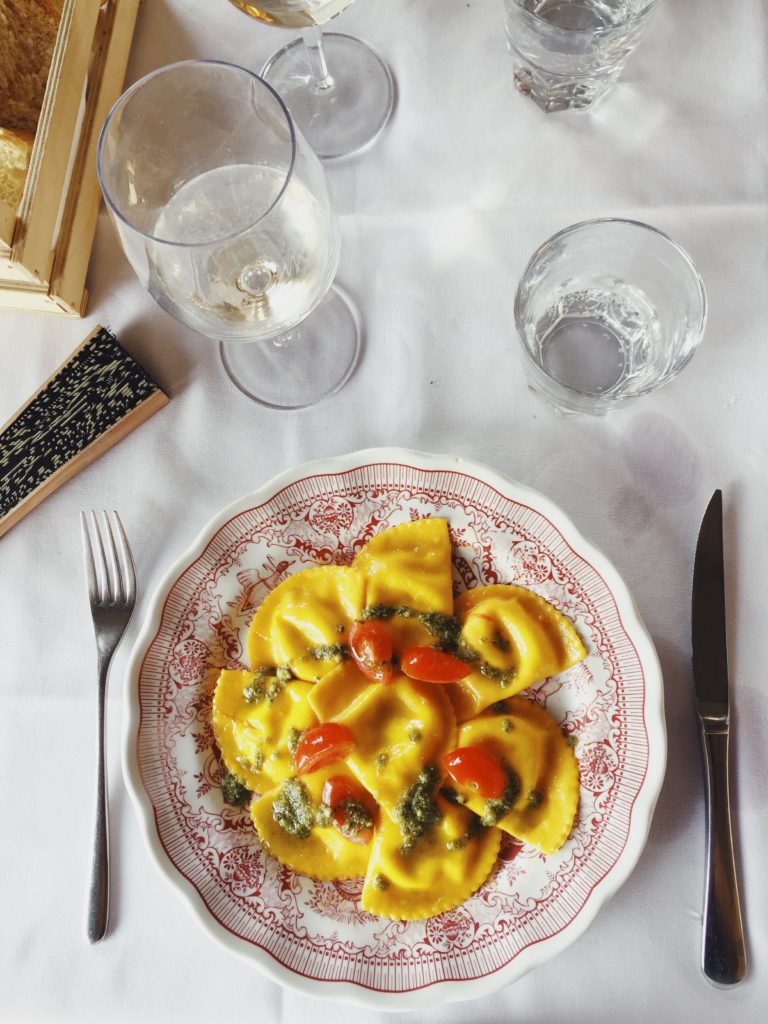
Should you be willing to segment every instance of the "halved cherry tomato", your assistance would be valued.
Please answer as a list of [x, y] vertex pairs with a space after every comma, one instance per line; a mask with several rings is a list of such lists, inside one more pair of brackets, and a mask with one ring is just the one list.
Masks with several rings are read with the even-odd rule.
[[363, 622], [355, 621], [350, 629], [349, 638], [349, 647], [356, 664], [364, 675], [374, 681], [386, 684], [391, 681], [393, 673], [392, 659], [393, 655], [393, 647], [391, 637], [381, 623], [374, 621]]
[[404, 651], [401, 660], [401, 666], [405, 674], [413, 679], [433, 683], [448, 683], [457, 681], [464, 678], [472, 672], [472, 666], [447, 653], [432, 647], [411, 647]]
[[333, 810], [332, 823], [339, 833], [350, 841], [359, 845], [366, 845], [371, 842], [374, 834], [373, 826], [366, 829], [359, 829], [354, 835], [344, 831], [347, 815], [346, 810], [340, 806], [345, 800], [354, 799], [364, 806], [369, 812], [375, 822], [378, 810], [376, 804], [371, 795], [360, 785], [353, 780], [343, 776], [332, 776], [325, 783], [321, 801]]
[[346, 776], [331, 776], [325, 782], [322, 794], [322, 802], [334, 810], [346, 799], [355, 799], [364, 805], [374, 817], [377, 812], [377, 804], [369, 792], [357, 781]]
[[348, 727], [338, 723], [330, 722], [308, 729], [303, 735], [296, 749], [295, 758], [297, 775], [308, 774], [347, 755], [354, 746], [354, 735]]
[[372, 841], [374, 834], [374, 830], [373, 826], [366, 828], [360, 828], [355, 832], [348, 832], [343, 829], [347, 819], [347, 812], [342, 808], [338, 808], [332, 815], [332, 822], [337, 831], [347, 840], [358, 845], [367, 845]]
[[456, 749], [442, 757], [444, 767], [455, 782], [474, 790], [481, 796], [487, 799], [497, 799], [502, 796], [507, 784], [507, 776], [500, 762], [486, 751], [478, 747], [470, 746]]

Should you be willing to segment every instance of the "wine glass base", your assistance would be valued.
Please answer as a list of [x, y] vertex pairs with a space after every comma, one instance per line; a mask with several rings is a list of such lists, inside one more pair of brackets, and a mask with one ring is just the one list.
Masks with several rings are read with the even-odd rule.
[[379, 135], [390, 117], [394, 106], [395, 88], [393, 77], [388, 67], [369, 45], [356, 38], [341, 33], [324, 33], [322, 37], [324, 54], [333, 85], [322, 90], [314, 84], [303, 39], [298, 38], [277, 52], [264, 66], [261, 75], [282, 98], [296, 124], [316, 154], [326, 160], [347, 156], [369, 146]]
[[334, 285], [311, 315], [289, 333], [268, 341], [246, 342], [220, 342], [220, 354], [225, 371], [234, 385], [248, 398], [271, 409], [294, 410], [309, 407], [340, 390], [354, 372], [361, 352], [362, 333], [359, 315], [352, 301], [343, 290]]

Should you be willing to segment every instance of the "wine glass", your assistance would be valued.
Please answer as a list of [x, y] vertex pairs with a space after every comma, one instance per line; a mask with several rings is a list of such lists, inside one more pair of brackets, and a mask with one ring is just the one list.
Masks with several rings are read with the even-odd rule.
[[142, 283], [163, 309], [201, 334], [219, 340], [223, 365], [235, 385], [248, 397], [273, 408], [303, 408], [338, 390], [352, 374], [360, 351], [360, 320], [350, 300], [333, 282], [340, 256], [340, 239], [321, 163], [294, 125], [284, 103], [271, 86], [247, 69], [222, 62], [189, 60], [158, 69], [132, 86], [115, 104], [102, 129], [97, 154], [99, 181], [124, 251]]
[[390, 117], [394, 103], [394, 82], [389, 68], [370, 46], [356, 38], [340, 33], [323, 33], [320, 27], [348, 7], [352, 0], [230, 0], [234, 5], [252, 17], [271, 25], [303, 29], [303, 36], [292, 41], [272, 56], [260, 74], [283, 98], [294, 120], [319, 157], [329, 159], [345, 156], [363, 149], [377, 137]]

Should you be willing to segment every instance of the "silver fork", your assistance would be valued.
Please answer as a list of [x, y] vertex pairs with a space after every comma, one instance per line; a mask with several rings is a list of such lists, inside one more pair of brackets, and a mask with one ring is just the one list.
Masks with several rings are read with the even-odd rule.
[[101, 527], [94, 511], [80, 513], [90, 604], [96, 638], [98, 673], [98, 747], [96, 823], [88, 911], [87, 932], [90, 943], [99, 942], [106, 934], [109, 906], [109, 873], [107, 795], [104, 742], [106, 683], [111, 658], [128, 625], [136, 601], [136, 580], [134, 563], [122, 525], [115, 511], [110, 518], [105, 510], [101, 515]]

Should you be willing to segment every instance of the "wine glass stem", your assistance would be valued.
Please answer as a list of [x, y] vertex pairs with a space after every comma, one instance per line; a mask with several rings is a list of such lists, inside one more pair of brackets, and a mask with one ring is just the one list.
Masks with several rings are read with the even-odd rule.
[[303, 41], [307, 52], [314, 89], [323, 91], [333, 88], [334, 81], [328, 70], [323, 49], [322, 31], [319, 26], [313, 26], [303, 30]]

